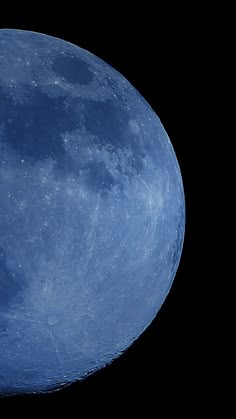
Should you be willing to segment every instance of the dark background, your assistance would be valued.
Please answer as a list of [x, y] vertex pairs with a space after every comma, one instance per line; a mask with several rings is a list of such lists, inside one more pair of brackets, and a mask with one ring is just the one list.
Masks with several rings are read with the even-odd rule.
[[201, 388], [197, 387], [199, 355], [196, 345], [198, 334], [195, 318], [197, 283], [192, 264], [192, 234], [194, 217], [192, 198], [193, 160], [197, 142], [196, 134], [197, 120], [195, 112], [198, 89], [196, 81], [199, 68], [197, 35], [191, 21], [187, 24], [185, 18], [176, 18], [174, 10], [164, 13], [149, 9], [149, 17], [142, 16], [142, 9], [138, 20], [136, 15], [125, 21], [126, 12], [116, 23], [113, 18], [117, 14], [113, 10], [101, 20], [97, 18], [94, 11], [94, 21], [89, 22], [88, 14], [75, 18], [66, 16], [63, 10], [50, 19], [46, 14], [36, 22], [37, 8], [29, 18], [22, 13], [11, 16], [3, 13], [0, 18], [0, 28], [15, 28], [31, 30], [62, 38], [92, 52], [107, 62], [124, 75], [146, 99], [160, 118], [173, 144], [181, 169], [185, 190], [187, 219], [185, 241], [180, 265], [174, 282], [170, 292], [155, 320], [127, 352], [105, 369], [101, 370], [82, 382], [76, 383], [58, 392], [44, 395], [17, 397], [0, 399], [0, 406], [14, 407], [21, 405], [36, 408], [51, 406], [55, 414], [60, 413], [60, 408], [67, 406], [68, 414], [77, 416], [85, 407], [89, 416], [92, 411], [96, 411], [98, 415], [106, 411], [113, 417], [119, 408], [125, 417], [125, 406], [131, 409], [135, 416], [143, 406], [150, 407], [152, 412], [146, 416], [156, 415], [162, 405], [165, 409], [190, 408], [190, 413], [201, 397]]

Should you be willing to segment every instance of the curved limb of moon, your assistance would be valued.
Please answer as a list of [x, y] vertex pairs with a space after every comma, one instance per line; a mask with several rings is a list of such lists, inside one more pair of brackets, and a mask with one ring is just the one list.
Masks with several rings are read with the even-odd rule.
[[1, 245], [7, 254], [7, 268], [0, 263], [0, 283], [10, 300], [2, 296], [0, 314], [0, 389], [9, 392], [38, 392], [58, 387], [66, 381], [71, 382], [84, 377], [92, 370], [96, 371], [128, 348], [149, 324], [160, 308], [172, 283], [182, 250], [185, 221], [184, 194], [178, 164], [163, 126], [151, 108], [133, 86], [104, 62], [83, 50], [61, 40], [27, 31], [0, 30], [0, 154], [0, 219]]

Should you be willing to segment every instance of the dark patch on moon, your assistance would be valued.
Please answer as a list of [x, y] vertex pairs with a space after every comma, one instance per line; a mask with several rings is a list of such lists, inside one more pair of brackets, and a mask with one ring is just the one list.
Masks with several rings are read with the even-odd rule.
[[53, 62], [52, 67], [53, 71], [60, 77], [66, 80], [67, 82], [72, 83], [84, 85], [89, 85], [93, 79], [93, 75], [89, 68], [88, 64], [82, 60], [80, 58], [68, 55], [62, 55], [56, 57]]
[[124, 133], [126, 130], [128, 125], [129, 117], [128, 113], [124, 111], [121, 107], [116, 106], [113, 101], [109, 100], [105, 102], [101, 102], [92, 100], [85, 100], [84, 98], [83, 102], [85, 103], [84, 116], [84, 122], [86, 130], [92, 134], [98, 137], [100, 142], [105, 145], [108, 143], [114, 144], [116, 146], [122, 148], [125, 144], [125, 137]]
[[143, 162], [142, 160], [145, 154], [141, 147], [140, 141], [139, 137], [135, 135], [130, 131], [129, 126], [130, 116], [128, 112], [124, 107], [120, 106], [113, 101], [109, 100], [105, 102], [99, 102], [91, 100], [82, 100], [85, 104], [84, 111], [84, 124], [87, 131], [96, 137], [94, 141], [104, 146], [110, 144], [114, 146], [114, 152], [118, 149], [123, 150], [129, 146], [133, 153], [133, 157], [130, 163], [132, 167], [136, 169], [139, 174], [143, 170]]
[[94, 162], [88, 165], [87, 165], [86, 169], [84, 172], [84, 177], [86, 186], [90, 188], [89, 189], [94, 191], [94, 192], [106, 190], [111, 190], [111, 189], [114, 184], [114, 179], [107, 169], [107, 168], [104, 162]]
[[79, 115], [76, 121], [72, 120], [69, 113], [66, 112], [63, 98], [58, 98], [52, 99], [38, 89], [25, 86], [25, 102], [15, 106], [13, 101], [0, 91], [0, 120], [9, 120], [12, 122], [5, 125], [5, 135], [7, 142], [22, 158], [29, 157], [33, 162], [44, 159], [47, 156], [62, 161], [66, 153], [63, 147], [62, 140], [59, 133], [74, 129], [79, 120]]
[[25, 279], [22, 274], [19, 274], [19, 272], [13, 272], [8, 268], [7, 263], [7, 258], [4, 249], [0, 246], [0, 307], [5, 310], [9, 307], [12, 302], [17, 300], [17, 298], [21, 292], [25, 289], [26, 283]]
[[[109, 142], [113, 147], [112, 152], [129, 147], [132, 151], [132, 158], [129, 163], [139, 174], [143, 170], [143, 153], [141, 148], [139, 138], [129, 130], [129, 115], [125, 108], [116, 104], [112, 101], [100, 102], [92, 100], [78, 99], [76, 102], [84, 107], [82, 113], [78, 106], [74, 107], [75, 103], [73, 100], [66, 110], [64, 98], [51, 98], [36, 87], [26, 85], [24, 89], [24, 102], [16, 106], [11, 98], [0, 91], [0, 120], [10, 122], [5, 124], [4, 137], [7, 142], [20, 158], [29, 158], [32, 163], [49, 158], [55, 161], [54, 171], [56, 176], [72, 174], [78, 178], [80, 169], [84, 169], [79, 160], [73, 162], [71, 158], [64, 148], [61, 133], [74, 131], [80, 126], [84, 125], [86, 131], [94, 136], [93, 142], [105, 147]], [[110, 189], [113, 184], [113, 179], [106, 168], [104, 163], [99, 166], [92, 162], [87, 173], [87, 186], [91, 189]], [[86, 133], [83, 139], [86, 143]]]

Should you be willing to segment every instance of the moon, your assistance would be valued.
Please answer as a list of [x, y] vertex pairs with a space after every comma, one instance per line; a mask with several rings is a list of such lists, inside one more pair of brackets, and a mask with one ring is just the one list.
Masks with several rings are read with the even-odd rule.
[[0, 31], [0, 348], [0, 393], [4, 395], [45, 392], [57, 389], [81, 379], [105, 366], [125, 351], [142, 333], [156, 316], [169, 291], [175, 276], [182, 252], [185, 226], [185, 204], [183, 184], [179, 165], [169, 138], [158, 117], [146, 101], [126, 79], [109, 65], [91, 53], [63, 40], [35, 32], [8, 29]]

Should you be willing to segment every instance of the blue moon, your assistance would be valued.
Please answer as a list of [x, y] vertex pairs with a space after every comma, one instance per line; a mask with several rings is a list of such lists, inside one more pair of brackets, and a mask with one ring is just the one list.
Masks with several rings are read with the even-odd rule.
[[182, 252], [185, 226], [185, 198], [180, 168], [170, 140], [158, 117], [142, 96], [120, 73], [91, 53], [63, 40], [30, 31], [3, 29], [0, 33], [0, 393], [9, 395], [52, 391], [81, 379], [105, 366], [125, 351], [152, 322], [168, 294], [176, 273]]

